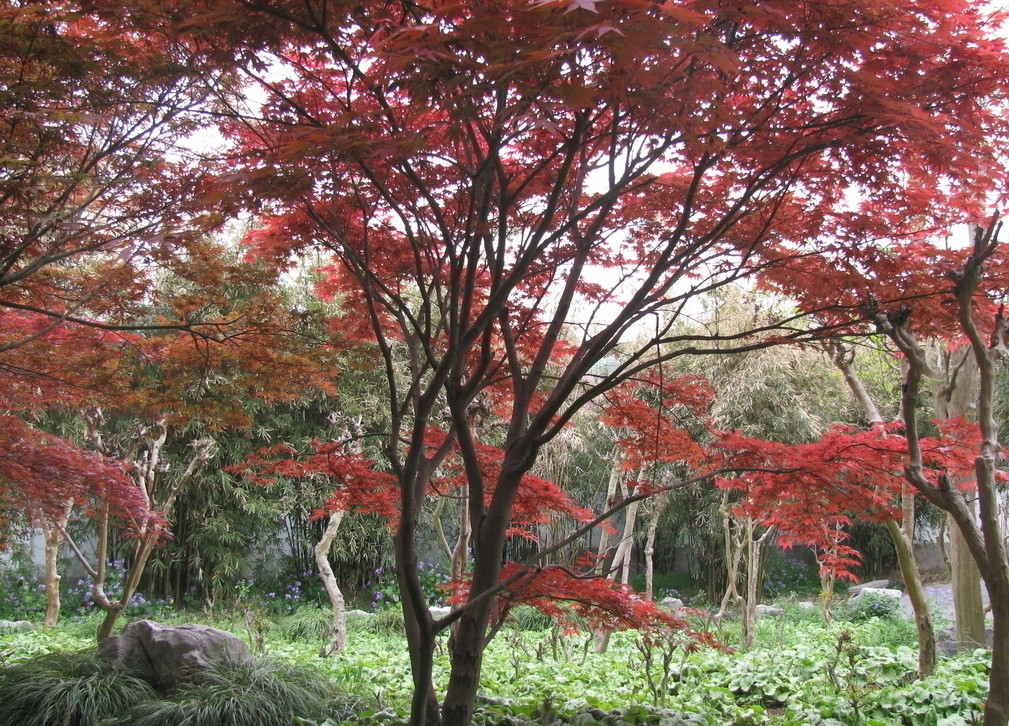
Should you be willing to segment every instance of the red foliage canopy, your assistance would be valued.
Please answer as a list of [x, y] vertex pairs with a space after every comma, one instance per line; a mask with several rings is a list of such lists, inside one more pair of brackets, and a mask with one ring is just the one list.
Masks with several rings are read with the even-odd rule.
[[89, 507], [108, 502], [111, 515], [117, 518], [128, 533], [133, 524], [152, 516], [123, 463], [81, 449], [58, 437], [41, 431], [12, 416], [0, 416], [0, 495], [6, 507], [58, 522], [68, 504]]
[[[899, 498], [906, 484], [907, 443], [900, 424], [879, 425], [867, 430], [836, 426], [817, 441], [806, 444], [783, 444], [756, 439], [732, 432], [722, 434], [717, 443], [726, 468], [750, 469], [735, 477], [718, 479], [718, 486], [742, 491], [743, 499], [737, 504], [737, 512], [779, 529], [779, 541], [786, 546], [798, 544], [814, 546], [822, 553], [821, 566], [851, 578], [851, 568], [859, 563], [859, 553], [843, 544], [849, 538], [844, 528], [854, 519], [877, 521], [901, 519]], [[978, 438], [977, 428], [959, 420], [936, 422], [941, 435], [922, 440], [924, 462], [934, 476], [970, 481]]]

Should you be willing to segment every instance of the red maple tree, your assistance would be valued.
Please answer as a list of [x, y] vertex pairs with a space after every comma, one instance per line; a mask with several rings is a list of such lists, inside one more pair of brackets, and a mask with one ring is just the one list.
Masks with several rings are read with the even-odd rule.
[[[303, 250], [322, 246], [335, 257], [330, 289], [343, 298], [349, 326], [364, 326], [385, 358], [387, 421], [381, 457], [398, 486], [399, 512], [394, 538], [414, 683], [412, 722], [469, 724], [514, 506], [538, 453], [583, 407], [620, 383], [676, 356], [720, 352], [814, 337], [824, 331], [787, 317], [727, 338], [697, 334], [678, 324], [697, 298], [759, 272], [798, 268], [818, 250], [850, 251], [856, 269], [863, 249], [977, 214], [1002, 162], [995, 151], [1006, 130], [998, 105], [1006, 90], [1007, 53], [976, 4], [964, 0], [867, 2], [643, 2], [639, 0], [429, 3], [322, 0], [213, 0], [176, 6], [168, 17], [147, 0], [93, 3], [135, 28], [173, 38], [195, 56], [246, 74], [263, 103], [227, 110], [223, 129], [233, 143], [233, 165], [224, 182], [264, 223], [248, 240], [261, 259], [283, 264]], [[449, 455], [459, 455], [466, 475], [473, 555], [472, 579], [458, 610], [444, 620], [431, 617], [418, 574], [417, 534], [421, 511], [439, 469]], [[469, 406], [488, 391], [500, 391], [501, 466], [485, 472]], [[454, 622], [449, 684], [439, 709], [432, 674], [435, 635]], [[857, 305], [833, 298], [824, 302], [841, 313], [824, 327], [844, 327]]]

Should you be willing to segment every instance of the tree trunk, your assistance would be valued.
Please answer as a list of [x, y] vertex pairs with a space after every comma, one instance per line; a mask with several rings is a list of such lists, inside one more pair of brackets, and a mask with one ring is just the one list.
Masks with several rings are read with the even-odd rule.
[[[905, 485], [901, 496], [902, 524], [892, 521], [885, 522], [887, 531], [894, 545], [900, 569], [913, 610], [918, 638], [919, 661], [919, 678], [933, 673], [936, 663], [936, 647], [933, 621], [913, 549], [915, 518], [915, 501], [910, 486]], [[856, 371], [851, 353], [837, 343], [829, 349], [834, 363], [842, 372], [853, 394], [862, 407], [870, 424], [883, 423], [883, 418]], [[902, 403], [899, 417], [905, 421], [915, 416], [916, 412]], [[901, 368], [905, 378], [913, 374], [906, 359]]]
[[[609, 509], [616, 502], [616, 496], [622, 477], [622, 473], [620, 469], [620, 461], [619, 456], [611, 464], [605, 499], [605, 508]], [[608, 522], [606, 526], [600, 527], [600, 538], [597, 549], [596, 574], [601, 575], [605, 572], [605, 562], [609, 547], [610, 531], [612, 525]]]
[[1009, 557], [1000, 522], [999, 499], [995, 478], [995, 464], [999, 454], [998, 431], [994, 415], [995, 357], [1009, 327], [1000, 312], [991, 340], [992, 350], [973, 319], [973, 296], [982, 281], [985, 260], [995, 251], [1000, 226], [996, 217], [986, 230], [975, 230], [973, 253], [965, 261], [962, 272], [954, 276], [960, 327], [969, 340], [978, 371], [977, 420], [981, 441], [974, 463], [978, 508], [977, 516], [972, 512], [963, 493], [948, 477], [941, 475], [934, 483], [926, 475], [915, 416], [921, 380], [929, 369], [924, 353], [907, 324], [906, 315], [899, 318], [878, 316], [874, 319], [897, 345], [908, 361], [909, 369], [902, 392], [902, 404], [906, 412], [905, 431], [909, 457], [905, 475], [909, 482], [932, 502], [949, 513], [984, 578], [995, 616], [991, 668], [989, 672], [989, 695], [985, 705], [984, 726], [1006, 726], [1009, 721]]
[[44, 573], [47, 606], [43, 626], [47, 630], [57, 625], [61, 608], [60, 591], [61, 576], [58, 571], [58, 560], [60, 545], [74, 505], [73, 500], [65, 502], [62, 510], [55, 521], [45, 514], [40, 512], [34, 517], [43, 532], [45, 544], [44, 549], [45, 556]]
[[716, 623], [721, 623], [727, 613], [730, 603], [741, 603], [743, 599], [738, 589], [739, 571], [743, 555], [743, 545], [740, 528], [733, 526], [734, 521], [729, 512], [729, 490], [723, 490], [722, 499], [719, 509], [723, 523], [723, 537], [727, 575], [726, 589], [721, 600], [719, 609], [714, 617]]
[[345, 606], [345, 601], [329, 561], [329, 552], [336, 537], [344, 515], [344, 510], [339, 510], [330, 513], [324, 533], [314, 548], [315, 561], [330, 602], [332, 614], [331, 636], [329, 642], [323, 645], [320, 651], [320, 656], [325, 657], [341, 651], [345, 648], [347, 638]]
[[[968, 548], [960, 528], [954, 524], [950, 529], [950, 551], [952, 586], [958, 647], [963, 650], [969, 650], [986, 645], [984, 609], [981, 593], [981, 578], [980, 571]], [[974, 514], [976, 508], [973, 502], [968, 502], [970, 513]]]
[[60, 585], [61, 577], [58, 571], [58, 557], [61, 538], [60, 530], [47, 524], [42, 526], [45, 540], [45, 555], [44, 578], [45, 583], [47, 608], [43, 625], [48, 631], [57, 625], [61, 608], [60, 593]]
[[655, 546], [659, 521], [669, 505], [669, 493], [665, 492], [654, 497], [649, 515], [646, 543], [644, 552], [645, 556], [645, 594], [648, 599], [654, 599], [654, 562]]
[[[494, 597], [480, 597], [498, 583], [505, 539], [504, 534], [507, 522], [506, 516], [496, 516], [489, 510], [475, 539], [470, 598], [456, 624], [451, 644], [449, 680], [442, 709], [442, 726], [470, 726], [479, 685], [488, 624], [492, 612]], [[504, 482], [499, 478], [498, 487], [505, 486]], [[503, 510], [510, 510], [510, 503]]]
[[[954, 521], [950, 527], [950, 563], [958, 646], [962, 649], [985, 645], [985, 628], [983, 604], [981, 596], [981, 575], [976, 563], [969, 551], [959, 526]], [[973, 422], [978, 421], [979, 369], [974, 353], [969, 345], [963, 345], [954, 350], [943, 354], [944, 379], [940, 384], [936, 393], [937, 413], [940, 419], [960, 418]], [[971, 503], [970, 510], [976, 512], [976, 508]]]
[[[624, 584], [628, 583], [632, 556], [637, 513], [640, 505], [640, 501], [635, 501], [626, 508], [622, 536], [615, 552], [608, 577], [612, 580], [617, 580]], [[610, 637], [610, 629], [600, 628], [594, 633], [594, 652], [602, 654], [607, 650]], [[629, 493], [625, 482], [621, 478], [620, 483], [621, 494], [626, 497]]]
[[918, 676], [923, 678], [934, 673], [937, 657], [934, 627], [928, 602], [914, 555], [912, 542], [895, 521], [889, 520], [884, 523], [895, 547], [901, 573], [913, 610], [918, 640]]
[[[640, 501], [635, 501], [627, 507], [622, 538], [617, 548], [612, 566], [614, 578], [623, 584], [628, 584], [632, 559], [637, 515], [640, 507]], [[616, 576], [619, 568], [619, 577]]]
[[756, 608], [760, 601], [761, 572], [764, 549], [767, 543], [773, 536], [774, 528], [770, 528], [758, 537], [754, 537], [755, 523], [751, 518], [746, 518], [747, 578], [741, 620], [741, 646], [745, 649], [750, 649], [754, 645], [756, 629]]
[[413, 540], [416, 516], [405, 518], [401, 516], [400, 528], [394, 538], [397, 564], [397, 576], [399, 584], [413, 685], [413, 693], [411, 701], [411, 726], [438, 726], [441, 722], [433, 681], [433, 662], [436, 643], [432, 617], [422, 594], [417, 573], [417, 558]]
[[472, 526], [469, 503], [469, 485], [462, 485], [459, 490], [459, 507], [460, 511], [459, 522], [459, 534], [451, 555], [450, 580], [453, 582], [460, 581], [467, 572], [469, 563], [470, 542], [472, 534]]

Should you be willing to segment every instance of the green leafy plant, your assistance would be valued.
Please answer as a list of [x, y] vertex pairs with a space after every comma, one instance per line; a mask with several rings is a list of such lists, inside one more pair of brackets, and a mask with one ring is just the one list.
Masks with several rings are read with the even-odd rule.
[[279, 620], [276, 626], [276, 630], [279, 635], [291, 641], [312, 642], [317, 642], [327, 637], [331, 631], [333, 619], [332, 611], [318, 607], [304, 606], [297, 609], [291, 614]]
[[854, 621], [867, 620], [871, 618], [895, 619], [900, 611], [900, 599], [884, 594], [870, 592], [861, 594], [850, 604], [848, 612], [849, 618]]

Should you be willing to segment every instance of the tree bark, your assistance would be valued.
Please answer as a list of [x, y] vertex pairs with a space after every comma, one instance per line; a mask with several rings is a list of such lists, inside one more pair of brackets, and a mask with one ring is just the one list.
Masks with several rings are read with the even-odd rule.
[[43, 627], [47, 630], [51, 629], [57, 625], [61, 608], [60, 591], [61, 576], [58, 571], [58, 557], [61, 538], [60, 529], [43, 524], [43, 532], [45, 540], [45, 554], [44, 577], [46, 592], [46, 600], [47, 604]]
[[[605, 499], [605, 506], [608, 510], [616, 500], [616, 494], [622, 478], [619, 454], [616, 459], [611, 463]], [[609, 547], [611, 524], [607, 522], [607, 526], [600, 527], [600, 537], [597, 549], [597, 561], [595, 569], [597, 575], [602, 575], [605, 571], [605, 562]]]
[[654, 557], [658, 526], [661, 519], [669, 504], [669, 492], [657, 495], [653, 499], [649, 515], [646, 542], [644, 551], [645, 557], [645, 594], [648, 599], [654, 599]]
[[741, 644], [744, 649], [749, 649], [753, 647], [755, 641], [756, 625], [756, 608], [760, 601], [761, 570], [765, 545], [773, 538], [775, 528], [766, 529], [759, 537], [754, 537], [755, 531], [755, 523], [751, 518], [746, 518], [747, 578], [743, 606], [741, 636]]
[[914, 555], [912, 541], [894, 520], [886, 520], [885, 525], [896, 550], [899, 565], [904, 582], [913, 610], [918, 640], [918, 673], [920, 679], [934, 673], [937, 657], [934, 625], [923, 585]]
[[902, 394], [902, 404], [906, 413], [905, 432], [909, 457], [905, 475], [912, 486], [949, 514], [962, 533], [964, 540], [982, 575], [993, 607], [994, 627], [991, 668], [989, 674], [989, 695], [985, 705], [983, 720], [984, 726], [1005, 726], [1009, 721], [1009, 558], [999, 519], [999, 501], [995, 478], [995, 462], [999, 453], [998, 432], [994, 416], [995, 356], [1004, 346], [1004, 340], [1009, 324], [1000, 311], [995, 321], [990, 349], [974, 322], [972, 310], [973, 297], [982, 280], [985, 260], [995, 251], [1000, 224], [996, 217], [986, 230], [975, 229], [973, 253], [967, 259], [961, 272], [954, 275], [960, 327], [969, 340], [978, 368], [977, 420], [981, 441], [974, 463], [979, 519], [972, 514], [963, 494], [948, 477], [940, 473], [935, 483], [926, 474], [915, 416], [921, 378], [929, 371], [925, 355], [908, 324], [906, 312], [891, 316], [876, 316], [876, 322], [893, 340], [908, 360], [909, 368]]
[[[640, 501], [635, 501], [626, 508], [622, 536], [619, 542], [610, 567], [609, 579], [618, 581], [624, 584], [628, 583], [632, 556], [637, 514], [640, 506]], [[602, 654], [607, 650], [610, 637], [610, 630], [603, 628], [597, 630], [594, 635], [594, 652]], [[621, 477], [619, 481], [621, 493], [624, 497], [628, 497], [629, 491], [626, 483]]]
[[330, 513], [326, 527], [319, 541], [314, 548], [315, 561], [332, 609], [331, 636], [328, 643], [324, 644], [320, 651], [320, 657], [326, 657], [343, 650], [346, 645], [347, 634], [346, 625], [345, 600], [329, 561], [329, 553], [345, 514], [344, 510], [338, 510]]
[[[950, 564], [958, 647], [964, 650], [985, 645], [985, 628], [983, 604], [981, 596], [981, 575], [976, 563], [969, 551], [959, 526], [954, 522], [950, 528]], [[938, 417], [943, 420], [958, 418], [978, 423], [979, 366], [970, 345], [964, 345], [952, 351], [943, 353], [944, 380], [937, 386], [936, 397]], [[969, 502], [969, 511], [976, 513], [976, 507], [973, 502]]]
[[58, 571], [58, 561], [60, 545], [74, 505], [74, 501], [67, 501], [55, 521], [45, 514], [40, 512], [35, 518], [44, 535], [44, 551], [45, 555], [44, 572], [44, 578], [47, 604], [43, 627], [48, 630], [57, 625], [61, 608], [60, 589], [61, 576]]
[[[981, 595], [981, 578], [980, 571], [969, 549], [959, 526], [953, 525], [950, 529], [950, 554], [952, 587], [958, 647], [964, 650], [970, 650], [977, 647], [984, 647], [986, 643], [983, 601]], [[976, 507], [973, 501], [967, 501], [968, 509], [972, 516], [976, 516]]]
[[[918, 649], [919, 677], [925, 677], [934, 671], [937, 658], [934, 625], [929, 604], [927, 600], [913, 548], [915, 519], [915, 507], [914, 496], [910, 486], [905, 484], [901, 497], [902, 522], [888, 521], [884, 524], [896, 550], [898, 563], [913, 610], [918, 638]], [[882, 416], [854, 368], [853, 355], [835, 342], [828, 349], [835, 364], [842, 372], [855, 398], [861, 405], [870, 425], [883, 423]], [[907, 400], [906, 396], [900, 408], [900, 418], [905, 421], [916, 416], [915, 410], [906, 406]], [[917, 375], [905, 360], [902, 369], [904, 376]]]
[[729, 491], [725, 490], [722, 494], [722, 499], [719, 509], [723, 523], [723, 539], [727, 572], [726, 581], [726, 588], [720, 603], [719, 609], [715, 616], [715, 622], [720, 623], [727, 613], [730, 603], [742, 604], [743, 598], [738, 589], [739, 571], [743, 556], [743, 544], [739, 526], [733, 526], [734, 521], [729, 512]]

